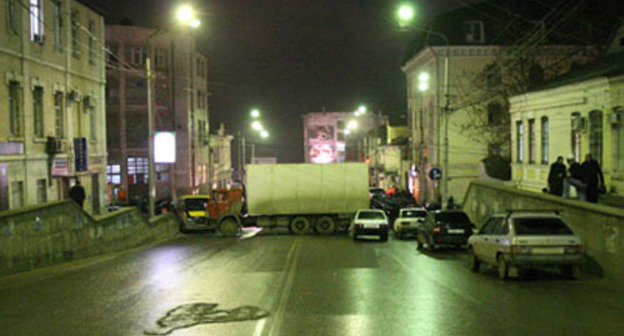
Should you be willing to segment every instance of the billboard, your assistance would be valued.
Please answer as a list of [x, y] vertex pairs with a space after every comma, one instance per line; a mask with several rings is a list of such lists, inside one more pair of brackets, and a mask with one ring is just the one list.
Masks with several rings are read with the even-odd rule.
[[309, 125], [307, 130], [308, 138], [310, 163], [327, 163], [336, 162], [337, 154], [335, 143], [334, 125]]
[[155, 132], [154, 137], [154, 162], [159, 164], [176, 163], [176, 132]]

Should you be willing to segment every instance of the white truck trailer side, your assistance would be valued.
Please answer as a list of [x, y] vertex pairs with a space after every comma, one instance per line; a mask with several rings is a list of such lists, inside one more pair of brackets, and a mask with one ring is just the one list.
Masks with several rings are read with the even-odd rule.
[[335, 163], [333, 164], [259, 164], [247, 166], [246, 191], [246, 198], [248, 213], [247, 221], [262, 227], [288, 227], [293, 233], [302, 234], [313, 228], [320, 234], [329, 234], [347, 224], [357, 210], [369, 207], [368, 180], [368, 167], [363, 163]]

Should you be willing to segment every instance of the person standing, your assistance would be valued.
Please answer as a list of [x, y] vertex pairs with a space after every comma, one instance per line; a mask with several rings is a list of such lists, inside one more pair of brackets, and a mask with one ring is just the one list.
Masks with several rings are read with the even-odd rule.
[[562, 196], [563, 192], [563, 186], [564, 180], [566, 176], [566, 168], [563, 163], [564, 159], [563, 156], [559, 156], [555, 162], [551, 165], [549, 174], [548, 178], [548, 182], [550, 193], [554, 195]]
[[563, 198], [569, 198], [569, 190], [571, 185], [575, 187], [576, 191], [577, 191], [578, 199], [584, 201], [585, 199], [585, 193], [586, 185], [583, 181], [583, 176], [581, 172], [581, 165], [575, 161], [575, 156], [572, 154], [567, 157], [568, 167], [568, 172], [566, 177], [564, 181], [563, 190]]
[[585, 160], [581, 166], [581, 173], [584, 181], [586, 185], [586, 199], [588, 202], [597, 203], [599, 196], [599, 186], [604, 186], [604, 177], [602, 171], [598, 162], [592, 158], [592, 154], [586, 154]]
[[77, 178], [76, 181], [74, 185], [69, 191], [69, 198], [76, 202], [82, 209], [84, 202], [84, 201], [86, 197], [84, 188], [81, 186], [80, 182]]

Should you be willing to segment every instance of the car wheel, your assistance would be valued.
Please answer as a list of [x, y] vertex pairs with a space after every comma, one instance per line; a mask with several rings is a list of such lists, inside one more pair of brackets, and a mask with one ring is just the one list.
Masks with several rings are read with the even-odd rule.
[[422, 250], [423, 248], [423, 243], [419, 241], [417, 243], [417, 250]]
[[189, 233], [189, 231], [186, 225], [186, 223], [183, 219], [180, 223], [179, 227], [179, 231], [182, 233]]
[[572, 280], [577, 279], [580, 275], [580, 266], [578, 265], [564, 265], [566, 266], [561, 266], [561, 272], [564, 277]]
[[219, 229], [220, 233], [224, 236], [227, 237], [231, 237], [236, 236], [239, 230], [239, 225], [237, 221], [233, 218], [229, 217], [224, 219], [220, 222]]
[[500, 254], [497, 261], [498, 261], [498, 274], [500, 279], [503, 280], [507, 280], [509, 277], [509, 266], [503, 254]]
[[357, 239], [357, 235], [354, 231], [352, 234], [352, 238], [354, 242], [357, 241], [358, 237]]
[[328, 216], [324, 216], [319, 218], [316, 222], [315, 227], [315, 231], [320, 234], [323, 235], [328, 235], [332, 234], [335, 230], [335, 223], [333, 219]]
[[481, 263], [477, 257], [474, 252], [475, 251], [471, 249], [470, 258], [470, 269], [475, 272], [479, 272]]
[[290, 228], [291, 232], [297, 235], [301, 235], [305, 234], [308, 230], [310, 226], [310, 222], [307, 218], [302, 216], [298, 216], [293, 219], [290, 224]]

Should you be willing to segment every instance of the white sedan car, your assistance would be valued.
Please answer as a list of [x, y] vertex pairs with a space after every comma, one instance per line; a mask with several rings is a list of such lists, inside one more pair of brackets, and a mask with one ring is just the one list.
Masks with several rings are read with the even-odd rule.
[[354, 241], [357, 240], [359, 235], [378, 235], [381, 241], [388, 241], [388, 219], [386, 215], [382, 210], [374, 209], [364, 209], [357, 211], [349, 227], [349, 232]]
[[394, 228], [396, 237], [400, 239], [408, 234], [417, 234], [419, 228], [424, 222], [427, 215], [427, 212], [425, 208], [419, 207], [421, 208], [404, 208], [400, 210], [399, 215], [394, 222]]
[[514, 268], [517, 272], [522, 268], [528, 268], [538, 266], [558, 266], [565, 276], [572, 279], [578, 277], [584, 253], [584, 246], [581, 241], [555, 211], [543, 212], [533, 210], [521, 211], [516, 210], [503, 214], [496, 214], [489, 218], [478, 233], [471, 236], [468, 242], [471, 253], [470, 260], [470, 266], [473, 271], [478, 271], [481, 263], [486, 263], [498, 267], [499, 278], [504, 280], [508, 278], [510, 273], [510, 268]]

